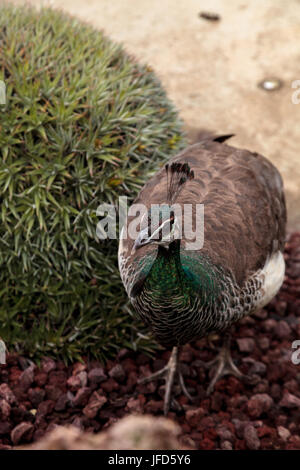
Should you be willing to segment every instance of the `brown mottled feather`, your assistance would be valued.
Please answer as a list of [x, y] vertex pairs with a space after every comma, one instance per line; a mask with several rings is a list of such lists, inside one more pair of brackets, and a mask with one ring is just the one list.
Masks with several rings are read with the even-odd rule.
[[[285, 235], [286, 213], [282, 179], [274, 165], [261, 155], [242, 149], [238, 149], [221, 142], [208, 139], [187, 148], [168, 162], [186, 162], [194, 172], [194, 179], [185, 184], [175, 202], [181, 204], [200, 203], [204, 204], [204, 245], [201, 251], [208, 254], [213, 262], [233, 274], [240, 287], [251, 274], [263, 267], [268, 256], [278, 249], [283, 250]], [[144, 185], [134, 203], [143, 203], [148, 208], [153, 204], [166, 203], [167, 191], [167, 176], [164, 167]], [[152, 244], [141, 248], [137, 253], [131, 255], [133, 240], [128, 239], [123, 241], [123, 252], [129, 265], [136, 259], [142, 258], [146, 253], [155, 257], [157, 246]], [[180, 248], [184, 250], [185, 242], [184, 237]]]

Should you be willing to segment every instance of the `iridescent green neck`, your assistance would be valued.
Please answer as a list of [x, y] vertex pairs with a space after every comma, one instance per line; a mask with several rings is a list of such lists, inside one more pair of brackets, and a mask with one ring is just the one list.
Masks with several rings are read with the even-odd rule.
[[179, 292], [183, 296], [202, 296], [204, 301], [216, 301], [220, 292], [219, 274], [213, 265], [209, 262], [207, 258], [196, 253], [185, 251], [180, 252], [180, 240], [175, 240], [167, 249], [159, 246], [157, 256], [151, 268], [145, 281], [144, 288], [161, 296], [173, 296], [178, 297]]

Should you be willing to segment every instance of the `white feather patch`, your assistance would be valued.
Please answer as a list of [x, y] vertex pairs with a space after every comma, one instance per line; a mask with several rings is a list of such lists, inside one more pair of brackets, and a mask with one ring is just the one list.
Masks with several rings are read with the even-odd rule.
[[281, 251], [278, 251], [269, 258], [265, 264], [264, 268], [261, 270], [261, 274], [264, 278], [264, 282], [262, 287], [263, 295], [258, 304], [256, 309], [262, 308], [269, 303], [279, 290], [282, 284], [284, 279], [285, 269], [285, 264], [284, 257]]

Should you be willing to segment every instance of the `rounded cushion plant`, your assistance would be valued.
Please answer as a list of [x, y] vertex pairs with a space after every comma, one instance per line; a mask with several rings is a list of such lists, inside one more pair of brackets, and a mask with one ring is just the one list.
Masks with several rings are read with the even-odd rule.
[[119, 196], [128, 196], [130, 202], [148, 177], [168, 157], [178, 151], [182, 144], [180, 123], [158, 80], [149, 67], [141, 66], [120, 47], [89, 26], [75, 19], [49, 9], [38, 11], [25, 7], [0, 6], [0, 79], [6, 83], [6, 106], [0, 106], [0, 148], [1, 156], [0, 179], [1, 212], [0, 245], [0, 334], [9, 349], [37, 358], [45, 354], [72, 360], [87, 354], [101, 358], [113, 356], [120, 347], [151, 349], [153, 342], [140, 334], [138, 324], [131, 316], [119, 275], [117, 263], [117, 240], [98, 241], [96, 227], [99, 220], [95, 210], [102, 202], [115, 203]]

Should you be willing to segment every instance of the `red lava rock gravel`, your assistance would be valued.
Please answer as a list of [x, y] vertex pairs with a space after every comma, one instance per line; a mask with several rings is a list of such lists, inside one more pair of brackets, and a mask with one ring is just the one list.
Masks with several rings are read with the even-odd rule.
[[[188, 389], [196, 398], [192, 404], [175, 388], [178, 410], [169, 412], [169, 417], [179, 424], [182, 431], [181, 440], [183, 444], [198, 449], [252, 449], [300, 449], [300, 365], [294, 364], [291, 359], [293, 341], [300, 339], [300, 233], [295, 233], [288, 238], [285, 255], [287, 266], [285, 281], [278, 295], [265, 309], [242, 321], [237, 325], [232, 346], [233, 358], [242, 372], [252, 375], [251, 383], [244, 383], [231, 376], [223, 378], [218, 382], [212, 395], [207, 398], [206, 391], [209, 381], [209, 375], [199, 362], [212, 359], [217, 352], [205, 338], [185, 347], [181, 353], [182, 369]], [[8, 449], [14, 446], [35, 441], [58, 425], [71, 424], [89, 432], [100, 432], [125, 415], [135, 413], [148, 413], [161, 416], [163, 408], [163, 382], [137, 385], [137, 379], [161, 368], [169, 357], [170, 351], [159, 352], [154, 359], [124, 349], [120, 351], [116, 362], [108, 361], [105, 367], [96, 361], [77, 363], [67, 367], [61, 362], [45, 357], [39, 367], [14, 354], [8, 355], [7, 365], [0, 365], [0, 449]], [[219, 346], [219, 340], [212, 339], [215, 346]]]

